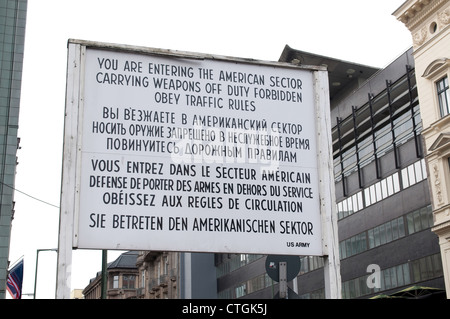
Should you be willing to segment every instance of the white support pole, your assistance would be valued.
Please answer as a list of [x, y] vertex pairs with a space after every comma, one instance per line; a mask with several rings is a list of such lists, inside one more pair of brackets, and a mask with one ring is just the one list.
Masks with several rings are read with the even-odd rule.
[[337, 219], [335, 200], [335, 191], [333, 173], [332, 147], [329, 92], [328, 75], [326, 71], [316, 71], [314, 74], [314, 86], [316, 109], [317, 116], [316, 120], [318, 136], [319, 189], [322, 224], [322, 240], [324, 257], [325, 297], [328, 299], [341, 299], [341, 285], [340, 266], [338, 236]]
[[81, 72], [81, 45], [77, 44], [69, 44], [68, 49], [66, 103], [64, 133], [63, 161], [61, 190], [59, 232], [57, 267], [56, 294], [56, 299], [70, 299], [72, 262], [72, 243], [74, 231], [74, 217], [76, 201], [76, 180], [74, 172], [76, 172], [77, 158], [78, 141], [78, 109], [80, 98], [80, 91], [79, 87]]

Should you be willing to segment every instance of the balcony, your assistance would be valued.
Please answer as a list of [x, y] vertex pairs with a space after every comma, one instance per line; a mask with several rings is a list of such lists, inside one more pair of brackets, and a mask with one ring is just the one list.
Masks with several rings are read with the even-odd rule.
[[167, 274], [165, 275], [160, 275], [159, 278], [159, 286], [163, 287], [167, 287], [168, 283], [168, 276]]
[[136, 291], [136, 298], [139, 298], [145, 296], [145, 288], [137, 288]]
[[154, 278], [150, 280], [149, 286], [149, 290], [152, 291], [158, 291], [160, 289], [159, 282], [159, 278]]

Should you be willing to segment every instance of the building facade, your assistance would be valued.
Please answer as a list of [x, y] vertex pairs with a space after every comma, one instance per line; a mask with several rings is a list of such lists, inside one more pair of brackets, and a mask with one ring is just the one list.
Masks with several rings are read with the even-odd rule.
[[175, 252], [164, 252], [140, 251], [137, 261], [137, 265], [139, 272], [138, 279], [139, 283], [136, 295], [136, 298], [141, 299], [179, 299], [179, 258], [180, 254]]
[[[334, 172], [338, 218], [339, 252], [341, 262], [342, 298], [370, 298], [381, 293], [389, 294], [415, 284], [440, 288], [444, 287], [443, 271], [438, 239], [435, 233], [431, 231], [433, 220], [423, 145], [423, 130], [419, 103], [414, 60], [411, 49], [404, 53], [384, 69], [378, 69], [295, 50], [286, 46], [279, 61], [312, 65], [327, 65], [329, 71], [333, 148]], [[218, 298], [273, 298], [278, 293], [278, 286], [267, 275], [265, 269], [265, 255], [225, 255], [216, 255]], [[302, 256], [300, 273], [289, 286], [296, 294], [290, 297], [309, 299], [314, 298], [325, 298], [323, 260], [319, 257]]]
[[17, 159], [16, 154], [19, 143], [17, 135], [22, 72], [27, 5], [27, 0], [0, 0], [0, 115], [0, 235], [0, 298], [5, 299], [7, 271], [9, 267], [9, 252], [11, 225], [14, 213], [14, 188]]
[[[394, 14], [411, 30], [414, 46], [402, 54], [386, 67], [380, 69], [296, 50], [286, 46], [281, 55], [280, 62], [310, 65], [326, 65], [328, 69], [332, 128], [334, 177], [338, 220], [339, 251], [343, 299], [371, 298], [381, 294], [391, 294], [413, 285], [417, 285], [443, 289], [449, 287], [450, 247], [450, 131], [449, 48], [450, 0], [407, 0]], [[226, 299], [243, 298], [266, 299], [276, 298], [279, 285], [268, 276], [265, 266], [267, 256], [244, 254], [204, 254], [153, 252], [140, 252], [137, 261], [139, 284], [135, 298], [221, 298]], [[288, 285], [292, 292], [288, 298], [314, 299], [325, 298], [324, 261], [321, 257], [301, 256], [300, 274]]]
[[[106, 299], [132, 299], [136, 298], [138, 283], [138, 269], [136, 265], [138, 256], [138, 252], [131, 251], [122, 254], [113, 262], [107, 265], [106, 276]], [[95, 278], [91, 279], [90, 283], [83, 290], [84, 299], [102, 299], [102, 274], [100, 271]]]
[[404, 23], [412, 35], [416, 73], [423, 127], [424, 151], [426, 158], [434, 223], [433, 230], [439, 237], [446, 287], [447, 296], [450, 296], [450, 146], [450, 90], [449, 86], [450, 70], [450, 0], [408, 0], [393, 13], [400, 22]]

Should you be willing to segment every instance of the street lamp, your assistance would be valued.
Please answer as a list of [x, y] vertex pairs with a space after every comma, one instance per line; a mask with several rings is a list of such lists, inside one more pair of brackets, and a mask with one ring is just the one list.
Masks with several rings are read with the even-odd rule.
[[35, 278], [34, 287], [33, 299], [36, 299], [36, 290], [37, 280], [38, 264], [39, 252], [44, 251], [53, 251], [57, 252], [57, 249], [37, 249], [36, 260]]

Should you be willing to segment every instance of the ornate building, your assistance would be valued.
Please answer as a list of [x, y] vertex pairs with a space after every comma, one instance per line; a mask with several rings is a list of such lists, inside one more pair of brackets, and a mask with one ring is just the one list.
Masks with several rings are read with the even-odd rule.
[[450, 296], [450, 114], [450, 91], [449, 87], [450, 67], [450, 0], [408, 0], [392, 14], [408, 28], [412, 35], [417, 83], [419, 93], [420, 109], [423, 125], [424, 150], [425, 150], [431, 201], [433, 210], [434, 225], [432, 229], [439, 237], [447, 296]]
[[[122, 254], [112, 263], [108, 264], [107, 269], [106, 299], [133, 299], [136, 297], [138, 274], [138, 270], [136, 266], [138, 252], [131, 251]], [[91, 279], [90, 283], [82, 292], [85, 299], [100, 299], [102, 296], [101, 292], [102, 288], [101, 280], [102, 278], [102, 274], [100, 271], [95, 278]]]
[[178, 291], [177, 286], [179, 274], [178, 271], [179, 257], [179, 253], [173, 252], [147, 251], [140, 251], [137, 260], [136, 265], [139, 270], [139, 285], [137, 290], [136, 297], [140, 299], [178, 299]]

